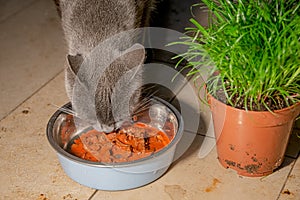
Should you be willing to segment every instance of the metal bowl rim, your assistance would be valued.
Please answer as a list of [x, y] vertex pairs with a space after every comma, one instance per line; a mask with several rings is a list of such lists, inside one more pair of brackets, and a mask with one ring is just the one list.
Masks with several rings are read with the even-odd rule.
[[[46, 131], [48, 141], [54, 150], [59, 154], [65, 157], [66, 158], [81, 164], [97, 167], [101, 168], [132, 167], [138, 165], [145, 164], [152, 159], [160, 156], [170, 150], [170, 148], [177, 145], [177, 144], [180, 140], [183, 134], [183, 128], [184, 124], [183, 119], [180, 113], [179, 112], [173, 105], [166, 101], [158, 97], [152, 97], [151, 99], [155, 100], [164, 105], [174, 114], [177, 120], [178, 125], [178, 129], [175, 135], [175, 136], [169, 144], [158, 152], [144, 158], [128, 162], [110, 163], [108, 163], [94, 162], [82, 159], [76, 156], [71, 154], [66, 151], [55, 142], [52, 134], [53, 128], [54, 123], [61, 113], [65, 113], [59, 109], [51, 116], [48, 122]], [[71, 103], [69, 102], [62, 106], [63, 107], [70, 107]]]

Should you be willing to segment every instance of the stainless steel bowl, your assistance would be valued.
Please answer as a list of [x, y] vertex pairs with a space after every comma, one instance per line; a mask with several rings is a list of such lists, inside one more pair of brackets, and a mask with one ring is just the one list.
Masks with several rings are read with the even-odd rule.
[[150, 106], [148, 110], [148, 117], [151, 118], [151, 125], [163, 131], [164, 127], [163, 123], [167, 121], [172, 123], [174, 126], [175, 136], [168, 145], [159, 151], [147, 157], [129, 162], [112, 163], [110, 164], [88, 161], [75, 156], [71, 154], [67, 151], [68, 146], [68, 142], [78, 135], [82, 133], [82, 130], [90, 127], [82, 127], [78, 130], [71, 131], [67, 136], [61, 137], [62, 129], [69, 119], [70, 115], [62, 111], [67, 108], [71, 110], [71, 104], [69, 103], [64, 106], [53, 114], [48, 123], [47, 128], [47, 137], [49, 142], [57, 153], [61, 165], [67, 175], [76, 182], [89, 187], [102, 190], [127, 190], [145, 185], [161, 177], [167, 170], [173, 160], [176, 147], [182, 136], [183, 132], [183, 119], [177, 110], [169, 103], [159, 98], [152, 98]]

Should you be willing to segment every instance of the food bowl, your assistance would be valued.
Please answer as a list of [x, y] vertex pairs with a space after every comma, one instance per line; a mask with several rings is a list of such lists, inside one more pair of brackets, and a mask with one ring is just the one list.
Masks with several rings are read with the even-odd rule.
[[[111, 163], [95, 162], [83, 159], [68, 152], [69, 145], [68, 144], [86, 130], [91, 129], [91, 127], [75, 127], [74, 118], [63, 110], [72, 108], [70, 103], [65, 105], [53, 114], [48, 123], [47, 128], [47, 137], [50, 144], [57, 153], [61, 165], [66, 174], [75, 181], [81, 184], [95, 189], [112, 191], [119, 190], [126, 190], [136, 188], [147, 184], [156, 180], [164, 174], [173, 161], [175, 151], [176, 147], [182, 136], [183, 132], [183, 119], [177, 110], [169, 103], [159, 98], [155, 97], [150, 100], [149, 108], [144, 111], [144, 115], [140, 120], [146, 123], [151, 123], [151, 126], [156, 128], [164, 132], [168, 132], [168, 126], [163, 125], [167, 122], [172, 124], [174, 135], [170, 143], [160, 150], [150, 155], [140, 159], [126, 162]], [[67, 123], [68, 125], [67, 137], [63, 130]]]

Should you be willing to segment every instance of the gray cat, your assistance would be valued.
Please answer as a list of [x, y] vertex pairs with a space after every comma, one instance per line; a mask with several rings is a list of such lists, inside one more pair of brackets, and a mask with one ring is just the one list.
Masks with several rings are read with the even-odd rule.
[[[103, 58], [108, 57], [114, 57], [113, 62], [109, 62], [109, 67], [105, 69], [100, 65], [103, 63], [96, 63], [97, 67], [89, 65], [94, 62], [88, 61], [93, 49], [107, 39], [123, 31], [131, 30], [139, 27], [148, 26], [151, 12], [155, 6], [155, 0], [61, 0], [56, 2], [62, 21], [62, 25], [68, 49], [68, 65], [65, 71], [65, 81], [67, 93], [73, 106], [77, 106], [78, 117], [89, 121], [96, 129], [108, 132], [119, 127], [122, 121], [124, 116], [119, 116], [117, 121], [113, 115], [112, 104], [112, 94], [119, 79], [132, 69], [143, 64], [145, 57], [145, 51], [142, 45], [138, 44], [133, 44], [139, 33], [133, 32], [129, 37], [119, 38], [122, 44], [118, 43], [118, 45], [110, 44], [101, 49], [99, 57]], [[120, 113], [124, 112], [120, 109], [127, 109], [123, 107], [124, 99], [131, 99], [129, 107], [131, 114], [136, 109], [137, 105], [141, 106], [140, 95], [140, 90], [135, 90], [142, 84], [141, 71], [134, 73], [133, 81], [121, 89], [122, 95], [115, 103], [115, 107], [119, 109]], [[85, 85], [80, 89], [74, 89], [74, 85], [80, 71], [79, 83]], [[93, 77], [94, 69], [103, 70], [99, 79]], [[84, 90], [94, 87], [95, 92], [89, 93]], [[95, 106], [87, 107], [95, 101]], [[95, 109], [95, 116], [91, 110]], [[82, 98], [85, 94], [88, 98]], [[125, 95], [132, 95], [131, 97]]]

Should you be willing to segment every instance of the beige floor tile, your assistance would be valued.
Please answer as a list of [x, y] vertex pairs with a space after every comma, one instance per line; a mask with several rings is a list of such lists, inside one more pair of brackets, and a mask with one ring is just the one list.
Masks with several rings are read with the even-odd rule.
[[[65, 57], [65, 46], [59, 21], [54, 4], [51, 0], [34, 1], [30, 6], [25, 6], [24, 10], [20, 11], [0, 24], [0, 41], [1, 45], [0, 60], [0, 119], [6, 116], [12, 110], [30, 96], [49, 80], [51, 79], [63, 69]], [[12, 10], [18, 4], [14, 3], [8, 3]]]
[[198, 94], [198, 92], [193, 83], [191, 80], [185, 84], [183, 88], [177, 93], [176, 94], [176, 99], [174, 99], [174, 104], [178, 104], [178, 106], [183, 117], [184, 121], [184, 129], [191, 132], [205, 133], [206, 132], [210, 122], [210, 111], [207, 106], [202, 103], [199, 99]]
[[292, 159], [286, 159], [286, 166], [275, 172], [271, 175], [263, 178], [252, 178], [240, 177], [232, 170], [223, 168], [218, 162], [215, 149], [212, 150], [209, 155], [202, 159], [199, 159], [197, 155], [199, 147], [204, 139], [203, 136], [198, 135], [192, 147], [184, 154], [182, 158], [175, 162], [164, 176], [156, 181], [146, 186], [133, 190], [118, 192], [112, 192], [98, 191], [93, 199], [122, 199], [126, 200], [133, 199], [142, 199], [146, 200], [150, 199], [179, 200], [196, 200], [200, 199], [211, 200], [241, 200], [239, 199], [248, 200], [258, 199], [271, 200], [275, 200], [278, 196], [288, 174], [291, 168]]
[[298, 159], [295, 164], [291, 173], [288, 177], [288, 179], [283, 190], [282, 191], [280, 195], [279, 200], [296, 200], [300, 199], [300, 159]]
[[7, 117], [0, 121], [0, 193], [0, 199], [22, 199], [26, 200], [31, 199], [35, 200], [42, 199], [52, 200], [69, 199], [87, 200], [95, 190], [79, 185], [67, 177], [60, 166], [54, 150], [51, 147], [46, 138], [46, 126], [49, 119], [56, 109], [52, 104], [61, 106], [68, 101], [65, 93], [64, 84], [64, 77], [62, 73], [41, 90], [15, 110]]
[[0, 23], [12, 16], [21, 11], [31, 4], [35, 0], [25, 0], [27, 1], [21, 0], [8, 0], [10, 1], [4, 0], [0, 0]]
[[[209, 110], [202, 110], [204, 109], [201, 104], [195, 91], [193, 84], [192, 85], [190, 80], [176, 95], [176, 97], [171, 103], [177, 107], [181, 114], [183, 118], [184, 124], [184, 129], [185, 131], [178, 145], [175, 155], [176, 160], [180, 156], [189, 148], [193, 141], [196, 135], [200, 133], [203, 134], [208, 131], [213, 131], [209, 127], [209, 121], [205, 117], [209, 115]], [[205, 145], [203, 145], [206, 151], [208, 146], [213, 147], [212, 143], [210, 143], [205, 140]]]
[[210, 109], [205, 99], [204, 95], [204, 91], [202, 87], [203, 83], [203, 79], [199, 78], [195, 82], [194, 79], [190, 79], [188, 83], [177, 93], [177, 99], [181, 102], [182, 106], [186, 111], [185, 113], [186, 117], [185, 122], [185, 130], [193, 132], [197, 132], [197, 133], [202, 135], [207, 136], [214, 138], [214, 134], [213, 123]]

